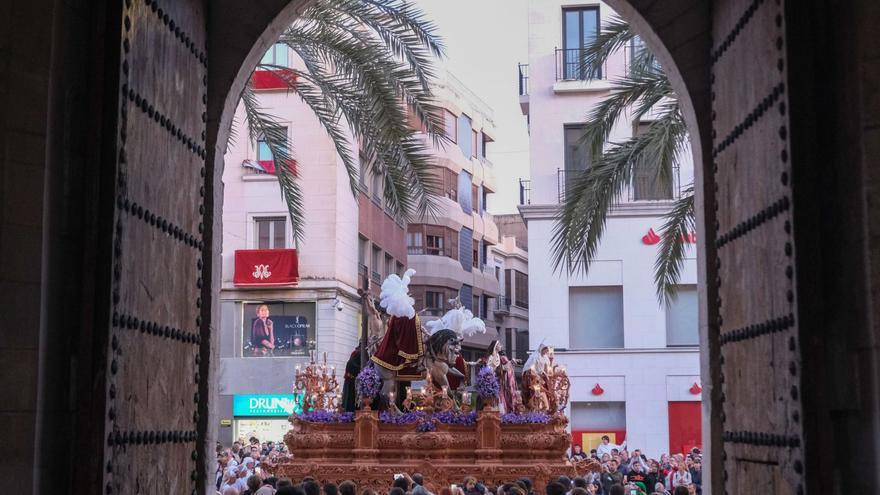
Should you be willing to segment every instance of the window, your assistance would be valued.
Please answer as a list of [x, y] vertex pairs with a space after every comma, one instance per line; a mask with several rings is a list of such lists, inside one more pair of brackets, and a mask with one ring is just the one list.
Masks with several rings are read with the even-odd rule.
[[384, 197], [383, 176], [377, 173], [371, 175], [371, 184], [370, 188], [371, 190], [372, 200], [377, 204], [381, 205]]
[[667, 346], [699, 346], [698, 321], [698, 303], [696, 285], [679, 285], [676, 298], [666, 308], [666, 324]]
[[370, 164], [365, 155], [362, 152], [359, 156], [359, 163], [360, 167], [359, 176], [359, 184], [361, 188], [364, 192], [367, 192], [367, 179], [370, 173]]
[[473, 193], [472, 195], [473, 184], [472, 175], [465, 171], [458, 174], [458, 184], [457, 191], [459, 192], [458, 197], [458, 201], [464, 213], [469, 214], [473, 211]]
[[623, 290], [621, 286], [598, 286], [594, 287], [570, 287], [569, 292], [569, 322], [570, 348], [575, 349], [604, 348], [622, 348], [624, 344], [623, 315]]
[[524, 308], [529, 308], [528, 299], [528, 276], [524, 273], [514, 269], [515, 277], [515, 296], [514, 305]]
[[479, 241], [473, 239], [472, 244], [472, 267], [479, 269], [480, 265], [479, 260], [480, 260], [479, 255]]
[[[270, 147], [264, 135], [262, 135], [257, 139], [256, 148], [257, 160], [268, 173], [275, 173], [274, 157]], [[287, 132], [288, 130], [286, 126], [273, 127], [273, 131], [277, 131], [278, 134], [284, 137], [283, 145], [286, 149], [287, 145]]]
[[480, 208], [479, 201], [480, 197], [479, 190], [478, 186], [472, 184], [471, 191], [471, 200], [472, 212], [479, 213]]
[[529, 347], [529, 333], [528, 329], [518, 329], [516, 332], [516, 338], [515, 357], [522, 360], [524, 362], [527, 358], [528, 351]]
[[584, 48], [595, 38], [599, 31], [599, 10], [595, 7], [585, 8], [563, 9], [563, 78], [569, 80], [578, 80], [601, 77], [601, 71], [591, 74], [584, 73], [583, 58]]
[[487, 265], [488, 261], [488, 245], [485, 240], [481, 240], [480, 249], [480, 253], [481, 267], [483, 268]]
[[472, 141], [471, 146], [472, 152], [472, 156], [476, 157], [480, 157], [480, 152], [478, 144], [480, 142], [479, 135], [478, 131], [472, 129]]
[[453, 113], [448, 110], [443, 110], [444, 114], [444, 126], [447, 137], [453, 142], [457, 142], [457, 117]]
[[358, 260], [359, 266], [364, 267], [366, 266], [366, 262], [368, 249], [368, 240], [360, 235], [358, 241]]
[[446, 197], [454, 201], [458, 201], [458, 174], [452, 170], [444, 167], [440, 167], [434, 170], [437, 175], [436, 188], [432, 188], [430, 192], [437, 195]]
[[425, 291], [425, 306], [427, 314], [436, 315], [442, 315], [444, 307], [443, 302], [444, 296], [443, 292], [433, 291]]
[[405, 271], [404, 266], [402, 263], [398, 262], [396, 264], [396, 270], [395, 272], [397, 275], [402, 277]]
[[385, 254], [385, 270], [383, 274], [386, 277], [394, 273], [395, 273], [395, 261], [391, 255]]
[[476, 142], [474, 149], [476, 150], [476, 156], [481, 158], [485, 158], [485, 136], [482, 132], [478, 132], [475, 138]]
[[489, 296], [485, 295], [481, 295], [480, 315], [485, 319], [488, 315], [489, 300]]
[[474, 295], [472, 299], [473, 299], [472, 305], [473, 309], [472, 311], [475, 317], [485, 317], [485, 315], [481, 313], [480, 312], [481, 304], [481, 300], [479, 295]]
[[[633, 199], [637, 201], [644, 200], [663, 200], [672, 199], [672, 180], [667, 179], [665, 180], [658, 177], [658, 169], [654, 163], [648, 163], [640, 162], [635, 165], [633, 172], [632, 185]], [[641, 121], [634, 124], [634, 133], [637, 135], [642, 135], [647, 132], [651, 125], [651, 122], [645, 122]], [[667, 172], [667, 177], [672, 177], [673, 174]]]
[[591, 448], [596, 448], [601, 441], [601, 435], [608, 435], [612, 443], [618, 444], [623, 441], [626, 430], [626, 403], [613, 401], [603, 402], [596, 401], [584, 402], [572, 402], [571, 403], [571, 432], [584, 432], [575, 435], [585, 442], [582, 446], [585, 452], [589, 452]]
[[426, 246], [426, 254], [431, 255], [435, 255], [444, 256], [444, 239], [442, 236], [434, 235], [427, 235], [426, 238], [427, 239]]
[[509, 356], [513, 356], [513, 351], [515, 343], [515, 329], [509, 328], [505, 328], [504, 335], [504, 346]]
[[494, 268], [495, 272], [495, 277], [500, 283], [501, 278], [500, 277], [500, 273], [501, 269], [499, 266], [495, 266]]
[[445, 256], [455, 259], [458, 259], [457, 251], [458, 247], [458, 233], [450, 228], [441, 226], [420, 224], [409, 224], [407, 227], [407, 246], [408, 254], [414, 255], [421, 254]]
[[509, 304], [512, 300], [512, 275], [513, 269], [506, 269], [505, 272], [504, 291], [506, 302]]
[[282, 249], [287, 247], [286, 238], [286, 219], [283, 217], [266, 217], [264, 218], [255, 218], [256, 234], [257, 241], [256, 246], [257, 249]]
[[493, 141], [484, 133], [481, 133], [481, 138], [482, 142], [481, 149], [481, 156], [486, 159], [487, 148], [487, 144]]
[[463, 113], [458, 117], [457, 124], [457, 134], [460, 138], [458, 141], [459, 146], [466, 159], [471, 159], [473, 156], [472, 139], [468, 139], [472, 131], [472, 122], [470, 117]]
[[481, 214], [484, 214], [486, 212], [487, 208], [488, 193], [486, 188], [485, 185], [481, 187], [481, 196], [482, 194], [480, 206], [481, 204]]
[[585, 128], [585, 124], [564, 125], [564, 153], [565, 167], [566, 171], [581, 171], [589, 168], [589, 145], [584, 141]]
[[382, 277], [380, 272], [381, 268], [382, 255], [382, 251], [379, 247], [374, 245], [372, 249], [372, 257], [371, 262], [372, 278], [374, 282], [380, 282]]
[[274, 65], [286, 67], [288, 66], [288, 46], [282, 43], [276, 43], [265, 53], [260, 63], [264, 65]]

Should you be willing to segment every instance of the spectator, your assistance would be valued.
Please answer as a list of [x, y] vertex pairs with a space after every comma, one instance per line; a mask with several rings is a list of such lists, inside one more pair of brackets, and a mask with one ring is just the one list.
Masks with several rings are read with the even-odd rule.
[[465, 495], [483, 495], [482, 491], [477, 490], [477, 481], [474, 477], [468, 476], [463, 481], [463, 491]]
[[677, 463], [677, 470], [671, 474], [671, 486], [675, 488], [682, 487], [686, 490], [688, 485], [692, 483], [690, 472], [686, 468], [685, 462]]
[[356, 495], [357, 491], [357, 487], [355, 483], [349, 480], [346, 480], [341, 483], [338, 488], [340, 495]]
[[697, 493], [701, 493], [702, 477], [701, 461], [699, 458], [694, 461], [690, 470], [691, 477], [692, 481], [697, 487]]
[[584, 488], [575, 487], [571, 492], [570, 491], [571, 495], [589, 495], [589, 491], [588, 493]]
[[302, 489], [305, 493], [305, 495], [320, 495], [321, 489], [320, 485], [313, 479], [308, 479], [303, 481], [302, 485]]
[[619, 484], [614, 484], [616, 485], [611, 486], [609, 490], [608, 491], [609, 495], [625, 495], [625, 491], [623, 485]]
[[423, 475], [419, 473], [416, 473], [412, 475], [412, 480], [414, 485], [418, 485], [423, 486], [424, 484], [424, 480]]
[[362, 495], [377, 495], [377, 494], [374, 490], [367, 488], [362, 493]]
[[690, 483], [687, 488], [688, 490], [688, 494], [691, 495], [696, 495], [697, 493], [697, 485], [694, 483]]
[[642, 492], [647, 492], [648, 486], [652, 486], [648, 482], [648, 478], [646, 473], [642, 469], [641, 463], [636, 460], [632, 462], [631, 469], [626, 478], [628, 483], [632, 483], [638, 485]]
[[599, 460], [599, 457], [597, 449], [591, 449], [590, 452], [590, 457], [595, 458], [593, 459]]
[[279, 487], [275, 493], [275, 495], [302, 495], [302, 489], [297, 489], [292, 485], [284, 485]]
[[688, 495], [688, 491], [686, 486], [677, 486], [673, 492], [673, 495]]
[[246, 480], [246, 489], [240, 495], [254, 495], [259, 489], [262, 485], [262, 479], [257, 475], [250, 475]]
[[602, 488], [600, 483], [597, 481], [588, 484], [586, 489], [589, 495], [595, 495], [601, 493]]
[[221, 491], [222, 495], [239, 495], [239, 493], [237, 489], [233, 486], [227, 486]]
[[330, 482], [323, 484], [323, 494], [326, 495], [338, 495], [339, 490], [338, 489], [337, 485], [331, 482]]
[[407, 476], [405, 475], [394, 479], [391, 487], [397, 487], [401, 489], [404, 493], [410, 489], [411, 483], [407, 480]]
[[391, 488], [388, 495], [405, 495], [405, 491], [399, 487], [396, 486]]
[[546, 495], [565, 495], [566, 491], [565, 487], [560, 483], [558, 481], [554, 481], [547, 484], [545, 491]]
[[521, 477], [518, 481], [522, 483], [526, 492], [530, 495], [533, 494], [533, 485], [531, 481], [528, 477]]
[[276, 483], [276, 489], [279, 489], [286, 486], [293, 486], [292, 480], [288, 478], [280, 478]]
[[586, 459], [587, 457], [583, 451], [581, 445], [576, 444], [572, 448], [572, 452], [570, 458], [573, 461], [581, 461]]
[[565, 490], [566, 493], [570, 491], [572, 487], [571, 486], [571, 481], [568, 477], [563, 475], [558, 478], [557, 482], [561, 484]]

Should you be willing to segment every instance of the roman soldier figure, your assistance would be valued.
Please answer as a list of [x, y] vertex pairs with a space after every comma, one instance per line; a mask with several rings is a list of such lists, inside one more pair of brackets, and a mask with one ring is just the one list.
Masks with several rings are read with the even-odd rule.
[[380, 342], [376, 351], [371, 359], [377, 365], [401, 375], [403, 369], [405, 374], [410, 374], [409, 369], [414, 373], [418, 359], [424, 354], [424, 346], [420, 320], [414, 309], [414, 299], [408, 294], [408, 285], [415, 270], [410, 269], [405, 272], [403, 278], [393, 274], [383, 282], [380, 297], [380, 304], [391, 316], [385, 334]]

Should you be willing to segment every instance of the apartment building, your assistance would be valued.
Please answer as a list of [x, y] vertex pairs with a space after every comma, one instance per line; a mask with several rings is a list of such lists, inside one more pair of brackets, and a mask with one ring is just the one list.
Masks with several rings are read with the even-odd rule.
[[[248, 142], [242, 106], [236, 112], [237, 139], [231, 144], [225, 157], [224, 182], [219, 388], [220, 441], [227, 443], [237, 437], [255, 435], [262, 439], [279, 441], [290, 424], [286, 420], [294, 406], [292, 383], [296, 366], [305, 364], [313, 352], [341, 370], [357, 342], [361, 320], [358, 290], [365, 274], [369, 274], [375, 287], [388, 273], [402, 273], [406, 260], [405, 228], [385, 211], [378, 187], [367, 175], [356, 197], [352, 193], [348, 176], [331, 141], [311, 110], [270, 73], [257, 71], [252, 80], [261, 106], [284, 123], [302, 186], [305, 215], [302, 242], [294, 242], [288, 210], [282, 198], [269, 149], [264, 141]], [[274, 325], [275, 349], [267, 353], [255, 348], [250, 336], [259, 306], [267, 305]], [[286, 46], [278, 44], [266, 53], [266, 62], [278, 65], [296, 63]]]
[[[677, 180], [673, 189], [662, 188], [639, 171], [610, 214], [600, 248], [587, 274], [558, 273], [552, 263], [551, 243], [557, 208], [565, 195], [568, 177], [589, 166], [589, 156], [580, 141], [584, 121], [592, 107], [608, 95], [612, 79], [624, 76], [631, 46], [617, 52], [599, 72], [586, 75], [580, 65], [582, 49], [614, 13], [603, 1], [529, 0], [529, 62], [520, 66], [520, 103], [530, 127], [530, 182], [523, 190], [520, 211], [528, 226], [529, 268], [529, 345], [533, 350], [542, 342], [555, 347], [557, 362], [566, 365], [573, 384], [569, 411], [574, 442], [589, 450], [606, 433], [616, 442], [640, 448], [653, 458], [664, 452], [680, 452], [700, 443], [700, 364], [698, 347], [695, 249], [688, 249], [678, 297], [669, 307], [658, 303], [653, 281], [653, 266], [664, 216], [681, 187], [693, 181], [693, 165], [685, 161], [676, 168]], [[643, 121], [617, 126], [610, 141], [623, 139], [647, 123]]]
[[519, 214], [507, 214], [505, 215], [495, 215], [494, 219], [499, 230], [500, 242], [491, 247], [491, 255], [494, 266], [495, 274], [500, 286], [499, 295], [495, 300], [493, 320], [496, 330], [509, 356], [520, 360], [524, 363], [528, 356], [529, 344], [529, 311], [528, 272], [529, 268], [527, 234], [525, 223]]
[[[437, 188], [433, 191], [438, 209], [435, 215], [423, 222], [408, 224], [406, 238], [408, 267], [417, 270], [410, 287], [418, 308], [424, 308], [423, 320], [427, 321], [440, 316], [451, 308], [449, 300], [459, 297], [462, 304], [484, 320], [490, 319], [493, 300], [499, 295], [499, 282], [489, 258], [490, 248], [499, 243], [498, 230], [492, 217], [487, 211], [487, 201], [495, 189], [494, 165], [487, 159], [487, 145], [493, 141], [494, 126], [491, 108], [449, 72], [438, 77], [434, 91], [437, 104], [442, 107], [449, 144], [436, 149]], [[490, 342], [499, 336], [490, 322], [487, 326], [487, 333], [474, 336], [464, 342], [465, 355], [470, 359], [483, 352]]]

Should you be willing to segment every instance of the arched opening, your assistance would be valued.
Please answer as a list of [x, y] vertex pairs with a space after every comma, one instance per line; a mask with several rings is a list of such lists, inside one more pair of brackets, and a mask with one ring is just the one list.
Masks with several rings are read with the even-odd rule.
[[[133, 493], [141, 481], [181, 493], [203, 490], [211, 455], [210, 383], [214, 357], [211, 322], [216, 316], [216, 200], [219, 188], [218, 143], [225, 143], [224, 124], [249, 68], [302, 4], [267, 0], [245, 7], [235, 2], [157, 2], [148, 0], [70, 6], [53, 1], [53, 24], [15, 3], [17, 25], [5, 30], [7, 39], [42, 33], [47, 63], [36, 63], [6, 43], [0, 52], [11, 55], [0, 86], [12, 109], [27, 117], [3, 127], [3, 142], [30, 144], [39, 156], [31, 165], [44, 179], [12, 174], [4, 177], [4, 208], [31, 205], [43, 215], [3, 216], [2, 254], [8, 262], [1, 276], [29, 314], [40, 315], [40, 337], [9, 345], [20, 381], [9, 390], [27, 390], [33, 403], [11, 403], [6, 411], [19, 433], [35, 432], [34, 463], [25, 458], [16, 474], [25, 473], [21, 491], [69, 486], [72, 493]], [[712, 491], [802, 493], [818, 489], [871, 490], [879, 480], [857, 470], [863, 464], [876, 465], [878, 424], [875, 306], [876, 212], [869, 200], [875, 186], [877, 37], [872, 35], [878, 14], [875, 2], [852, 0], [831, 11], [819, 1], [793, 6], [769, 1], [662, 2], [617, 0], [608, 3], [633, 23], [667, 67], [678, 68], [671, 79], [690, 101], [689, 122], [699, 139], [692, 147], [702, 159], [700, 223], [706, 230], [700, 276], [707, 282], [701, 304], [703, 342], [719, 366], [702, 370], [710, 424], [703, 437], [712, 458]], [[116, 303], [163, 298], [157, 287], [173, 292], [185, 282], [184, 307], [170, 301], [155, 307], [135, 304], [114, 315]], [[174, 218], [171, 205], [185, 200], [206, 208], [202, 217]], [[123, 168], [146, 149], [151, 173]], [[151, 279], [156, 260], [176, 262], [161, 280]], [[206, 159], [204, 202], [200, 204], [198, 172]], [[140, 188], [145, 197], [118, 199], [119, 190]], [[753, 164], [767, 166], [768, 181], [755, 180]], [[145, 120], [131, 129], [117, 125], [126, 116]], [[121, 404], [133, 389], [143, 393], [133, 404]], [[788, 195], [760, 189], [764, 185], [790, 188]], [[143, 469], [157, 467], [166, 473], [161, 480]], [[21, 162], [5, 154], [4, 171]], [[117, 230], [134, 235], [116, 245]], [[54, 456], [58, 448], [83, 454]], [[65, 136], [81, 139], [84, 146], [72, 146]], [[127, 260], [116, 275], [113, 259]], [[157, 452], [181, 462], [165, 464]], [[806, 39], [824, 41], [803, 49]], [[123, 385], [113, 376], [133, 377]]]

